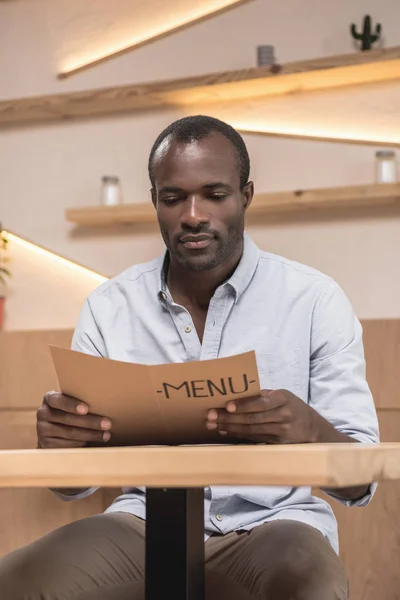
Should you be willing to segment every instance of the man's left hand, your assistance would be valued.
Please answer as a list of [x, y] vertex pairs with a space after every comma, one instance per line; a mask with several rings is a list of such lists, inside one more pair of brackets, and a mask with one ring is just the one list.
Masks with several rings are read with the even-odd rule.
[[273, 443], [277, 444], [292, 443], [310, 443], [319, 441], [319, 422], [321, 418], [318, 413], [297, 396], [286, 390], [262, 390], [259, 396], [231, 401], [227, 403], [226, 409], [212, 409], [208, 411], [206, 426], [208, 430], [217, 430], [222, 435], [256, 443]]
[[[356, 439], [338, 431], [327, 421], [312, 408], [295, 395], [286, 390], [262, 390], [260, 396], [244, 399], [238, 399], [227, 403], [225, 409], [212, 409], [208, 411], [206, 426], [208, 430], [217, 430], [221, 435], [236, 439], [255, 443], [278, 444], [324, 442], [328, 443], [349, 442], [356, 443]], [[369, 491], [369, 484], [344, 488], [331, 488], [329, 492], [344, 500], [356, 500], [362, 498]]]

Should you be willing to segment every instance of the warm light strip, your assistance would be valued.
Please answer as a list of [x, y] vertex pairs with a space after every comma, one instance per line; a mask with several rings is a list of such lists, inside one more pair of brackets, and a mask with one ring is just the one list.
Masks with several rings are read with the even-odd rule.
[[85, 275], [90, 277], [98, 283], [102, 283], [108, 280], [108, 278], [69, 260], [41, 247], [36, 245], [9, 232], [4, 232], [11, 243], [14, 243], [31, 252], [33, 252], [40, 256], [50, 259], [61, 266], [70, 268], [70, 269], [75, 271], [82, 275]]
[[105, 51], [100, 52], [96, 55], [80, 61], [75, 61], [58, 74], [58, 78], [63, 79], [75, 74], [83, 70], [99, 64], [110, 59], [126, 53], [150, 43], [158, 41], [167, 36], [178, 32], [186, 28], [200, 23], [210, 18], [218, 15], [228, 10], [235, 8], [240, 5], [252, 1], [250, 0], [230, 0], [230, 3], [221, 7], [215, 8], [208, 12], [197, 16], [193, 16], [181, 22], [179, 18], [176, 19], [176, 25], [164, 29], [156, 30], [141, 37], [124, 46], [109, 48]]
[[243, 124], [245, 123], [232, 119], [227, 119], [232, 126], [243, 134], [251, 134], [298, 139], [315, 140], [343, 143], [385, 146], [400, 146], [400, 137], [395, 131], [387, 132], [387, 134], [375, 136], [369, 132], [365, 136], [355, 133], [339, 130], [341, 131], [322, 130], [311, 128], [309, 130], [302, 128], [279, 126], [275, 127], [251, 125]]

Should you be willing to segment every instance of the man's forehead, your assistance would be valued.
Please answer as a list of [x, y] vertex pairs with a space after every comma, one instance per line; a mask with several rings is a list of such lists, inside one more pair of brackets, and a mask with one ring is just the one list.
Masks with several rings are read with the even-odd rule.
[[163, 179], [166, 175], [179, 174], [184, 171], [195, 170], [207, 171], [212, 175], [235, 173], [238, 171], [237, 160], [235, 154], [235, 150], [229, 140], [220, 134], [216, 133], [197, 140], [193, 140], [186, 142], [168, 138], [159, 146], [154, 156], [154, 169], [156, 176], [161, 176]]

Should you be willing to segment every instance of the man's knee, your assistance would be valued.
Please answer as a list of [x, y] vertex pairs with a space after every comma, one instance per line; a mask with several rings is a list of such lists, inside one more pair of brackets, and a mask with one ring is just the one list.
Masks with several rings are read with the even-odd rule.
[[95, 589], [97, 580], [106, 586], [112, 586], [127, 578], [127, 570], [131, 569], [131, 581], [141, 580], [144, 567], [144, 524], [130, 515], [117, 513], [95, 516], [68, 524], [50, 533], [29, 545], [12, 553], [0, 560], [0, 600], [42, 600], [47, 597], [53, 600], [60, 600], [84, 590]]
[[0, 598], [6, 600], [40, 600], [43, 596], [40, 587], [40, 575], [41, 571], [40, 567], [33, 558], [29, 556], [25, 549], [20, 549], [0, 559]]
[[45, 597], [50, 597], [55, 600], [64, 596], [59, 594], [56, 589], [61, 585], [59, 571], [62, 566], [68, 568], [67, 557], [73, 553], [66, 551], [65, 555], [60, 550], [66, 550], [75, 537], [78, 541], [81, 536], [80, 531], [82, 523], [86, 523], [86, 530], [91, 526], [100, 528], [102, 523], [98, 521], [99, 517], [94, 517], [81, 521], [77, 521], [62, 527], [26, 546], [14, 551], [0, 559], [0, 600], [41, 600]]
[[294, 600], [346, 600], [348, 596], [348, 584], [345, 572], [336, 554], [320, 532], [309, 526], [301, 523], [286, 521], [276, 523], [274, 534], [276, 538], [276, 556], [275, 567], [266, 580], [265, 598], [290, 598]]

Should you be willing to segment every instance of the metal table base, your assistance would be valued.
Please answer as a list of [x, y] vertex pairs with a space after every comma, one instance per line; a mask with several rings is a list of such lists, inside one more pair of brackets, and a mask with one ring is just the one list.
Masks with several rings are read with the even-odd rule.
[[172, 598], [176, 600], [204, 600], [205, 594], [204, 537], [204, 488], [146, 488], [146, 550], [145, 595], [146, 600], [159, 600], [163, 598]]

